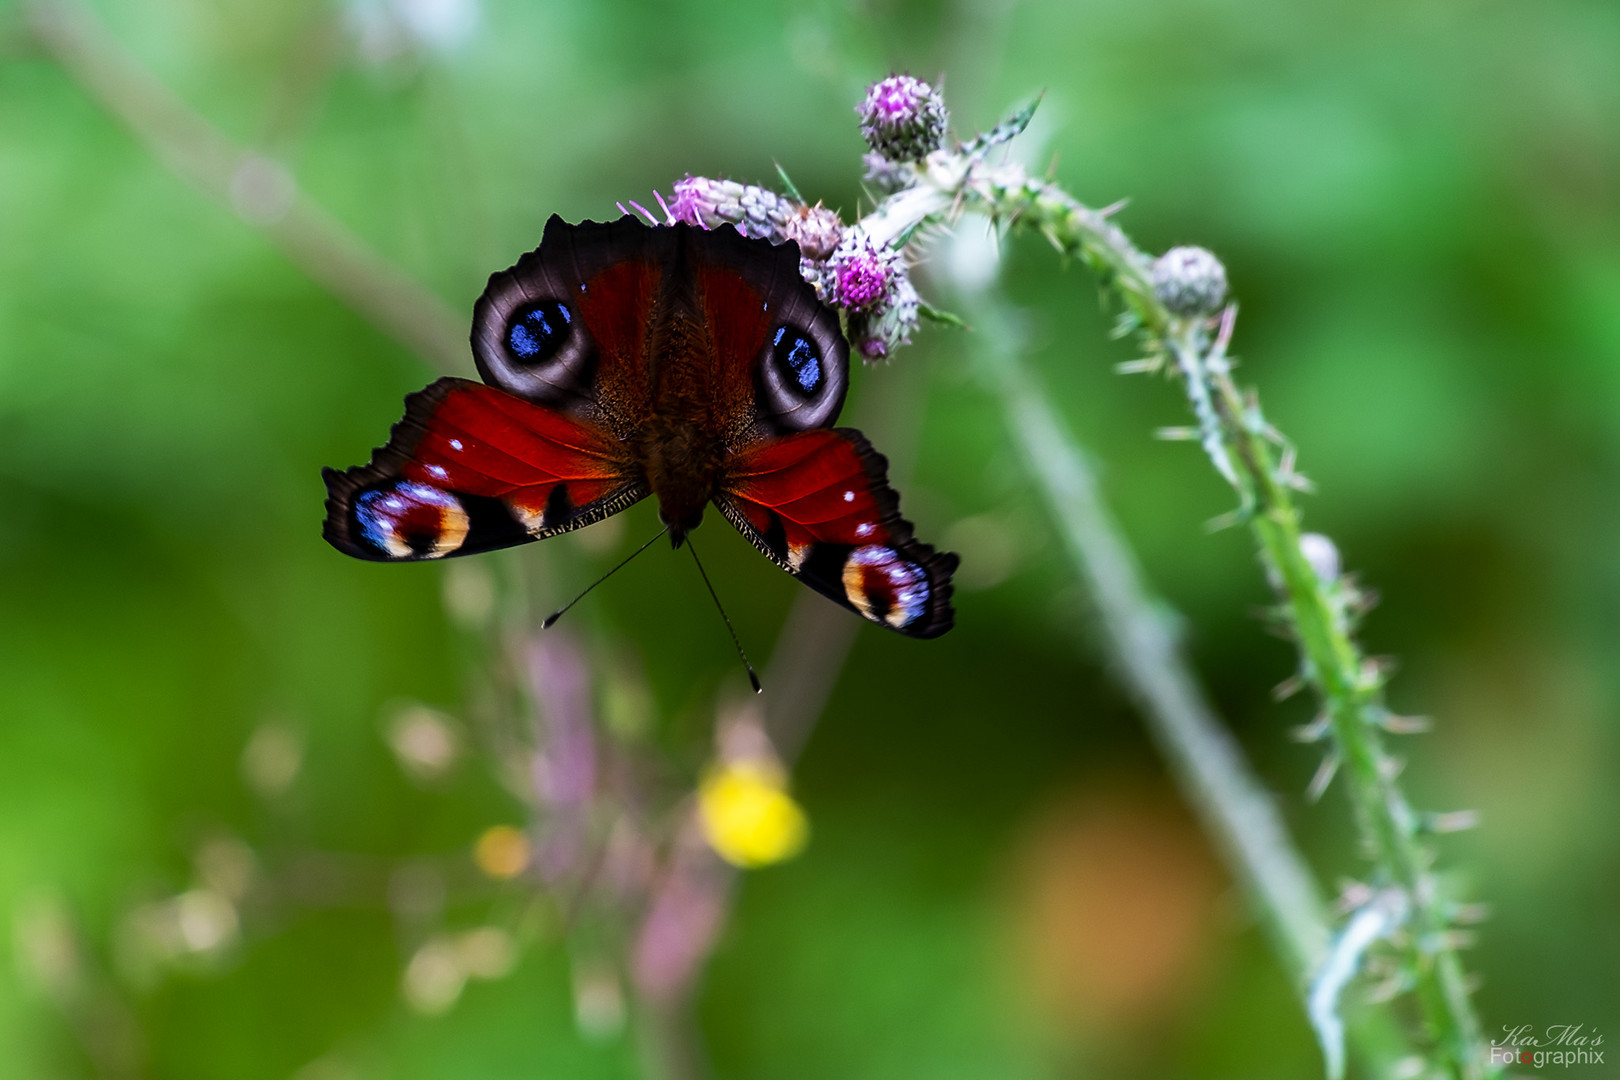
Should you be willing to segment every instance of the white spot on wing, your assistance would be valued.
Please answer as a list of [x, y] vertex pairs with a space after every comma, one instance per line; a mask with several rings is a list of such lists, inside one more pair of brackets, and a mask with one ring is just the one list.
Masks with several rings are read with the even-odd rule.
[[463, 443], [458, 439], [452, 438], [449, 444], [452, 449], [456, 451], [460, 451], [464, 449]]
[[845, 502], [853, 502], [855, 497], [855, 492], [847, 490], [843, 497]]

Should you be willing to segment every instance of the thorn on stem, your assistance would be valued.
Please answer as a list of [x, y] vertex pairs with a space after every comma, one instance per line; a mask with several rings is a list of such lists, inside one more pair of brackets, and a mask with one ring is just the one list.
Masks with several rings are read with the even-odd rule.
[[1358, 583], [1351, 581], [1347, 578], [1347, 598], [1350, 608], [1356, 616], [1364, 616], [1375, 608], [1380, 600], [1380, 594], [1376, 589], [1364, 587]]
[[1448, 929], [1439, 932], [1433, 936], [1432, 944], [1436, 946], [1432, 951], [1449, 950], [1454, 951], [1470, 949], [1478, 945], [1478, 936], [1474, 931], [1458, 929]]
[[1369, 1002], [1375, 1004], [1382, 1004], [1391, 1000], [1412, 987], [1412, 979], [1404, 972], [1398, 972], [1369, 988], [1365, 995]]
[[1302, 676], [1295, 674], [1283, 680], [1274, 686], [1271, 692], [1273, 702], [1280, 703], [1288, 700], [1303, 690], [1306, 684]]
[[1340, 759], [1335, 752], [1324, 757], [1308, 786], [1305, 793], [1306, 800], [1313, 804], [1319, 802], [1336, 774], [1340, 764]]
[[1294, 727], [1290, 731], [1290, 737], [1296, 742], [1309, 744], [1324, 740], [1331, 731], [1331, 717], [1324, 712], [1307, 724]]
[[1480, 817], [1479, 812], [1474, 810], [1463, 810], [1447, 812], [1429, 812], [1423, 816], [1422, 825], [1425, 831], [1434, 834], [1452, 833], [1470, 830], [1478, 826]]
[[1432, 729], [1432, 720], [1425, 716], [1409, 716], [1399, 715], [1385, 710], [1377, 714], [1375, 722], [1384, 730], [1393, 735], [1409, 735], [1426, 733]]
[[1201, 434], [1197, 428], [1186, 426], [1171, 426], [1154, 429], [1154, 437], [1164, 441], [1193, 441], [1199, 439]]
[[1393, 659], [1385, 657], [1373, 657], [1365, 659], [1360, 670], [1360, 689], [1365, 692], [1373, 692], [1382, 688], [1386, 682], [1389, 674], [1396, 667]]

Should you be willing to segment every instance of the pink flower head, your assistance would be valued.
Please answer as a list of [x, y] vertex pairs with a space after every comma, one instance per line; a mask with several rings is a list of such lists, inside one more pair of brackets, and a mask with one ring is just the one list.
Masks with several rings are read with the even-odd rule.
[[919, 108], [925, 86], [909, 76], [892, 76], [874, 85], [869, 92], [868, 108], [890, 122], [907, 118]]
[[881, 261], [875, 255], [863, 254], [838, 264], [836, 291], [846, 307], [864, 308], [881, 298], [887, 291], [889, 284], [887, 271]]
[[829, 262], [831, 274], [831, 302], [851, 310], [864, 310], [881, 304], [889, 294], [901, 269], [900, 254], [886, 245], [877, 246], [863, 229], [852, 227], [845, 231]]

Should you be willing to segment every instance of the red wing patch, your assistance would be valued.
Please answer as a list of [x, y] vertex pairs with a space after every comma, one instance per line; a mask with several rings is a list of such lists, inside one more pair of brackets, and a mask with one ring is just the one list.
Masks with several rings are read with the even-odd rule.
[[578, 301], [582, 319], [597, 344], [598, 356], [592, 393], [607, 414], [622, 423], [641, 421], [650, 407], [647, 335], [661, 276], [659, 268], [642, 259], [629, 259], [606, 268], [590, 280]]
[[716, 366], [715, 377], [719, 393], [733, 397], [752, 398], [752, 370], [776, 317], [763, 300], [759, 291], [733, 269], [720, 266], [703, 266], [696, 274]]
[[382, 561], [410, 561], [490, 550], [570, 531], [608, 516], [644, 497], [648, 490], [621, 443], [601, 430], [498, 389], [465, 380], [445, 378], [406, 399], [406, 414], [367, 466], [322, 472], [329, 491], [324, 537], [338, 549], [356, 557]]
[[732, 460], [716, 505], [759, 550], [816, 590], [871, 620], [910, 636], [929, 638], [945, 633], [953, 624], [951, 577], [959, 561], [955, 554], [938, 552], [914, 538], [911, 524], [899, 516], [898, 497], [886, 482], [886, 462], [857, 430], [836, 429], [809, 431], [766, 442]]

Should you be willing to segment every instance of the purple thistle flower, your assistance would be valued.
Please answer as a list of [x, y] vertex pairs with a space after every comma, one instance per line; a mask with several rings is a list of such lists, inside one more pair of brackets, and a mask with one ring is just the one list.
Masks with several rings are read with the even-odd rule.
[[870, 86], [864, 101], [855, 109], [861, 121], [861, 131], [871, 149], [883, 157], [896, 162], [919, 161], [943, 145], [947, 123], [947, 113], [942, 97], [928, 84], [908, 75], [892, 75]]
[[900, 253], [885, 245], [876, 245], [865, 231], [857, 226], [847, 229], [828, 262], [827, 268], [830, 279], [827, 298], [831, 303], [855, 311], [865, 310], [881, 303], [889, 294], [902, 268]]
[[883, 268], [876, 260], [854, 260], [841, 266], [837, 273], [837, 291], [845, 306], [853, 308], [863, 308], [882, 297], [887, 292], [888, 280]]

